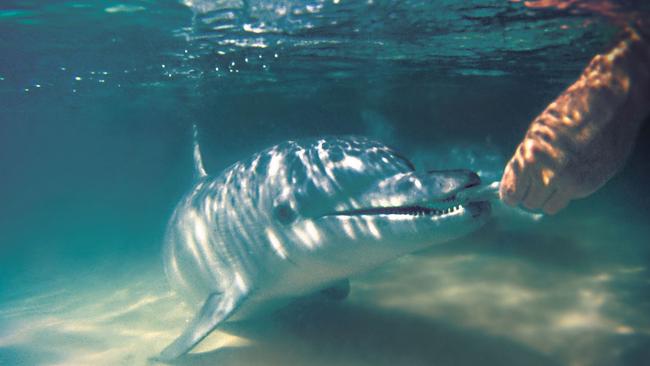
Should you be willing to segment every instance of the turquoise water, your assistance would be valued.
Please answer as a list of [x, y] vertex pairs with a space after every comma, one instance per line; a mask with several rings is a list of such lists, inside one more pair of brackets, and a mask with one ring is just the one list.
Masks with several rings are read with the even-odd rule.
[[[181, 331], [191, 312], [168, 287], [162, 271], [161, 248], [166, 223], [176, 203], [192, 182], [191, 124], [198, 124], [206, 170], [216, 174], [233, 162], [288, 138], [349, 134], [372, 136], [394, 146], [421, 168], [467, 167], [479, 171], [486, 180], [495, 179], [532, 118], [577, 76], [588, 60], [609, 45], [616, 29], [590, 14], [528, 9], [523, 3], [504, 1], [162, 1], [3, 1], [0, 7], [0, 274], [0, 365], [144, 365]], [[515, 211], [499, 211], [487, 226], [471, 235], [388, 264], [353, 280], [347, 301], [290, 308], [280, 314], [229, 333], [213, 333], [181, 365], [644, 365], [650, 363], [650, 245], [647, 142], [650, 132], [647, 122], [626, 168], [595, 196], [574, 203], [559, 215], [536, 220]]]

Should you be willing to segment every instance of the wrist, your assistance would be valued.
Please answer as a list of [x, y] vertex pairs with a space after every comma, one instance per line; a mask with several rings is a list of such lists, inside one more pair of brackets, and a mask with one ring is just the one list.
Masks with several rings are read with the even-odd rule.
[[614, 100], [618, 99], [621, 104], [615, 109], [619, 111], [614, 114], [624, 117], [625, 122], [633, 124], [641, 122], [650, 112], [650, 23], [644, 19], [636, 19], [626, 25], [616, 45], [601, 58], [594, 58], [603, 64], [601, 70], [608, 80], [604, 84], [613, 91]]

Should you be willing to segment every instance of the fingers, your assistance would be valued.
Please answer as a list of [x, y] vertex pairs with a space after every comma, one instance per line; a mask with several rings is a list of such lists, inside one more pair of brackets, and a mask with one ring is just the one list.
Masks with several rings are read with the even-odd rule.
[[527, 193], [530, 182], [527, 174], [521, 174], [521, 166], [515, 156], [508, 164], [505, 169], [501, 181], [499, 189], [499, 194], [502, 201], [511, 206], [515, 206], [520, 203]]
[[548, 200], [544, 203], [542, 208], [544, 212], [551, 215], [555, 214], [566, 207], [570, 201], [570, 197], [564, 192], [558, 191], [560, 190], [555, 190], [551, 195]]
[[[529, 210], [541, 210], [555, 192], [556, 184], [556, 169], [563, 158], [548, 142], [540, 139], [526, 138], [519, 146], [513, 157], [506, 166], [500, 185], [500, 196], [503, 202], [509, 205], [514, 206], [521, 204]], [[554, 201], [551, 207], [556, 208], [562, 203]]]
[[511, 206], [515, 206], [521, 203], [529, 210], [536, 210], [540, 209], [547, 214], [553, 215], [565, 208], [571, 200], [570, 190], [559, 190], [552, 185], [549, 181], [545, 179], [544, 174], [533, 176], [530, 169], [523, 170], [526, 174], [521, 174], [516, 162], [511, 161], [506, 167], [501, 181], [499, 194], [503, 202]]
[[562, 190], [557, 189], [554, 184], [550, 184], [544, 179], [543, 175], [535, 176], [531, 173], [531, 169], [527, 169], [525, 176], [515, 174], [516, 170], [509, 163], [504, 173], [500, 187], [500, 196], [503, 202], [509, 205], [514, 206], [521, 204], [528, 210], [541, 210], [547, 214], [553, 215], [565, 208], [572, 199], [571, 189], [567, 187]]
[[531, 179], [531, 184], [526, 196], [522, 200], [524, 207], [530, 210], [534, 210], [541, 209], [544, 203], [549, 199], [553, 192], [553, 188], [552, 190], [551, 187], [545, 185], [539, 177], [535, 177], [535, 179]]
[[[515, 175], [515, 170], [507, 168], [500, 187], [500, 194], [503, 201], [512, 206], [523, 204], [524, 207], [530, 210], [535, 210], [542, 209], [555, 193], [555, 188], [549, 184], [548, 180], [544, 179], [543, 175], [532, 169], [526, 169], [524, 174]], [[553, 200], [553, 204], [557, 203]], [[503, 182], [507, 182], [505, 185]]]

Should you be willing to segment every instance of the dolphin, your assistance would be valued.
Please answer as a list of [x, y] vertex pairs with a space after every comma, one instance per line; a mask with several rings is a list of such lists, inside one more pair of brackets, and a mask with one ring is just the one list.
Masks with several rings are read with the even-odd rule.
[[471, 191], [480, 185], [479, 175], [467, 170], [417, 172], [408, 160], [388, 146], [364, 137], [338, 137], [284, 142], [234, 164], [217, 176], [208, 175], [204, 170], [195, 127], [194, 132], [194, 185], [178, 204], [168, 224], [163, 252], [165, 271], [170, 284], [197, 312], [180, 336], [160, 353], [156, 360], [170, 362], [185, 354], [223, 322], [241, 320], [276, 309], [301, 296], [321, 291], [334, 298], [344, 298], [349, 290], [349, 277], [369, 270], [398, 257], [469, 233], [481, 226], [489, 216], [490, 205], [487, 200], [472, 200]]

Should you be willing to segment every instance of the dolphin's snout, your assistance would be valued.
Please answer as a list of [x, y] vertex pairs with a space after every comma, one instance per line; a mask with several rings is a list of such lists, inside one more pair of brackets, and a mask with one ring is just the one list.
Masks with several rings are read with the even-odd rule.
[[472, 171], [467, 171], [468, 173], [468, 181], [465, 185], [464, 188], [469, 188], [480, 185], [481, 184], [481, 180], [477, 173], [476, 173]]
[[452, 192], [480, 185], [481, 184], [481, 180], [477, 173], [467, 169], [456, 169], [452, 170], [432, 170], [426, 171], [429, 177], [434, 179], [440, 179], [444, 180], [445, 191]]
[[471, 202], [466, 205], [466, 207], [469, 212], [473, 218], [477, 218], [483, 214], [488, 214], [491, 210], [491, 206], [489, 202], [485, 201], [479, 201], [477, 202]]

